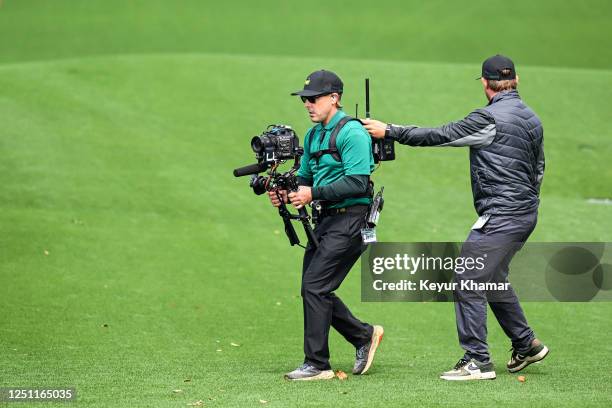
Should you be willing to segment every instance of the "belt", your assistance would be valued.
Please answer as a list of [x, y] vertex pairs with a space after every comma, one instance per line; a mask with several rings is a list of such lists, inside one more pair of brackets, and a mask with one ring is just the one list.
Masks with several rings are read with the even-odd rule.
[[367, 205], [360, 204], [341, 208], [325, 208], [321, 210], [321, 216], [333, 216], [345, 214], [360, 214], [366, 211], [370, 207]]

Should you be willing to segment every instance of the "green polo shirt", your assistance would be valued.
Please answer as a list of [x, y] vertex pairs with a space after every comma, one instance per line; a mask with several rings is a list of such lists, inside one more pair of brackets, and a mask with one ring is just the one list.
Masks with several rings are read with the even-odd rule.
[[[341, 162], [337, 161], [330, 154], [322, 155], [318, 161], [311, 155], [317, 151], [329, 148], [329, 140], [333, 129], [342, 117], [347, 115], [340, 109], [325, 127], [320, 123], [308, 130], [304, 145], [304, 152], [298, 172], [298, 176], [312, 181], [312, 187], [327, 185], [334, 182], [345, 176], [352, 175], [370, 175], [375, 167], [372, 153], [371, 138], [362, 125], [356, 121], [347, 122], [336, 137], [336, 146], [341, 156]], [[360, 198], [348, 198], [331, 206], [333, 208], [342, 208], [358, 204], [371, 204], [371, 198], [367, 197]], [[320, 139], [324, 129], [324, 138]]]

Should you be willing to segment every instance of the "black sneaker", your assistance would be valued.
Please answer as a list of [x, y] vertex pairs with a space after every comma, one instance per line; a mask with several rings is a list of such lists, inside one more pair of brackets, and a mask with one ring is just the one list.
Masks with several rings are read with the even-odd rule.
[[532, 340], [531, 348], [524, 354], [520, 354], [515, 350], [511, 348], [512, 354], [510, 359], [507, 364], [507, 368], [509, 372], [514, 373], [519, 371], [531, 364], [542, 360], [548, 355], [549, 349], [537, 339]]
[[321, 380], [334, 379], [334, 372], [331, 370], [320, 370], [313, 366], [307, 363], [305, 363], [293, 371], [284, 375], [285, 379], [295, 381]]
[[439, 377], [442, 379], [452, 381], [477, 380], [491, 380], [496, 378], [496, 372], [495, 374], [493, 363], [482, 363], [473, 359], [469, 360], [462, 358], [458, 362], [453, 369], [445, 372]]
[[356, 350], [356, 358], [353, 370], [353, 374], [358, 375], [365, 374], [370, 367], [373, 361], [375, 353], [384, 335], [384, 330], [382, 326], [373, 326], [373, 333], [370, 342], [361, 347]]

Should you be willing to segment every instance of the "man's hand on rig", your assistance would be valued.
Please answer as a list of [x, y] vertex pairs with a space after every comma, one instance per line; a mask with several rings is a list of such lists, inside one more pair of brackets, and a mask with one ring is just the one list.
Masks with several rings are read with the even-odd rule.
[[288, 196], [291, 202], [295, 208], [299, 209], [310, 203], [312, 200], [312, 192], [311, 187], [307, 186], [299, 186], [297, 192], [290, 192]]
[[366, 118], [368, 119], [361, 119], [362, 122], [365, 129], [369, 132], [372, 137], [382, 139], [380, 138], [384, 138], [386, 132], [387, 124], [383, 122], [377, 120]]
[[279, 200], [278, 195], [280, 195], [284, 203], [288, 203], [288, 195], [286, 190], [275, 190], [267, 192], [269, 196], [271, 202], [274, 207], [278, 207], [281, 205], [281, 201]]

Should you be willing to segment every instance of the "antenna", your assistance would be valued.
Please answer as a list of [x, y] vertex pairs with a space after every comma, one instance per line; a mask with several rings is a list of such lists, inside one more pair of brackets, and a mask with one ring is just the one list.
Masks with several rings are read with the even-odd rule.
[[366, 118], [370, 118], [370, 107], [369, 88], [369, 78], [366, 78], [365, 81], [365, 92], [366, 114]]

